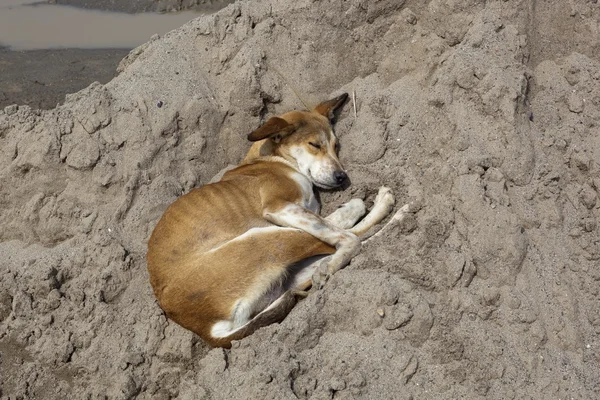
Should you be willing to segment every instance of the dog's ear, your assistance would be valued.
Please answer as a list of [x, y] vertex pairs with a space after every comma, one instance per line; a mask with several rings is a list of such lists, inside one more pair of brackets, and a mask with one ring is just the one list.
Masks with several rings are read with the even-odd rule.
[[270, 138], [277, 143], [283, 138], [287, 136], [292, 133], [295, 129], [294, 125], [289, 123], [283, 119], [278, 117], [272, 117], [265, 123], [257, 129], [248, 135], [248, 140], [253, 142], [261, 140], [266, 138]]
[[315, 107], [314, 111], [326, 117], [331, 121], [335, 118], [335, 111], [341, 106], [342, 106], [348, 97], [347, 93], [343, 94], [330, 100], [324, 102]]

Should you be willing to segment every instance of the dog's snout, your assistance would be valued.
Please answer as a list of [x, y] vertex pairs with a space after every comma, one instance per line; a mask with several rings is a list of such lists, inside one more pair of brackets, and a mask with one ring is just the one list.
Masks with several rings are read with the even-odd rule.
[[334, 173], [334, 177], [337, 183], [341, 185], [342, 184], [348, 179], [348, 175], [343, 171], [335, 171]]

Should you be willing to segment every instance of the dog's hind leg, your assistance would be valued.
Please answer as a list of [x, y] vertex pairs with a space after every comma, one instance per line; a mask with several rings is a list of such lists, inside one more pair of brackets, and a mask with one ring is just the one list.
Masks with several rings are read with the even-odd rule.
[[[336, 250], [325, 243], [298, 229], [281, 227], [269, 227], [254, 230], [253, 240], [232, 240], [220, 246], [208, 256], [206, 263], [217, 257], [223, 265], [217, 272], [224, 272], [225, 266], [233, 266], [226, 275], [227, 279], [219, 290], [219, 295], [229, 300], [230, 307], [223, 308], [216, 314], [208, 331], [202, 336], [210, 343], [217, 346], [225, 346], [234, 338], [242, 338], [262, 326], [281, 321], [293, 306], [298, 298], [307, 294], [288, 285], [290, 274], [289, 267], [299, 259], [308, 258], [320, 254], [331, 254]], [[247, 272], [252, 279], [241, 279], [240, 271]], [[257, 248], [257, 243], [263, 243], [269, 249]], [[194, 275], [193, 279], [203, 279]], [[240, 253], [245, 256], [240, 260]]]
[[[235, 304], [230, 313], [229, 318], [215, 322], [211, 329], [210, 334], [213, 340], [220, 341], [234, 334], [239, 338], [243, 337], [250, 334], [261, 326], [255, 322], [251, 331], [249, 331], [248, 324], [264, 311], [276, 303], [279, 305], [284, 300], [280, 300], [284, 291], [282, 284], [285, 279], [286, 273], [284, 268], [281, 268], [278, 275], [275, 269], [271, 269], [270, 273], [268, 273], [251, 285], [251, 290], [246, 292]], [[290, 305], [291, 298], [285, 298], [285, 308]], [[274, 319], [270, 319], [268, 323], [280, 322]], [[265, 321], [265, 317], [261, 317], [260, 321]]]

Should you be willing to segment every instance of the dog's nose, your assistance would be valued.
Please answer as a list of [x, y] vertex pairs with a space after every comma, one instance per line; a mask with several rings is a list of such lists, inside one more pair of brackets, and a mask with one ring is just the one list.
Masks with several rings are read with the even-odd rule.
[[347, 174], [343, 171], [335, 171], [334, 173], [334, 177], [337, 183], [340, 184], [344, 183], [348, 178]]

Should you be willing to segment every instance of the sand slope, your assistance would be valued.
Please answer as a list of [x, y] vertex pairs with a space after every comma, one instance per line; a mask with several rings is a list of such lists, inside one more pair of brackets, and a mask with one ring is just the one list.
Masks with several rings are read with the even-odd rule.
[[[276, 399], [314, 398], [417, 399], [482, 398], [500, 399], [595, 398], [600, 397], [600, 260], [600, 239], [598, 233], [600, 174], [600, 68], [597, 31], [600, 9], [594, 2], [475, 1], [284, 1], [239, 2], [134, 50], [120, 65], [121, 74], [106, 85], [95, 84], [68, 98], [64, 105], [46, 112], [12, 105], [0, 113], [0, 391], [7, 398]], [[422, 206], [413, 216], [365, 246], [361, 254], [325, 287], [299, 304], [282, 324], [266, 327], [228, 350], [206, 348], [193, 334], [166, 320], [152, 296], [144, 259], [146, 240], [165, 207], [182, 193], [209, 181], [222, 167], [239, 162], [248, 146], [244, 138], [264, 117], [302, 106], [272, 67], [282, 72], [312, 105], [341, 91], [356, 92], [357, 116], [348, 104], [336, 127], [342, 143], [341, 155], [354, 185], [345, 192], [322, 195], [326, 212], [354, 196], [372, 200], [379, 184], [390, 185], [400, 204], [414, 200]]]

